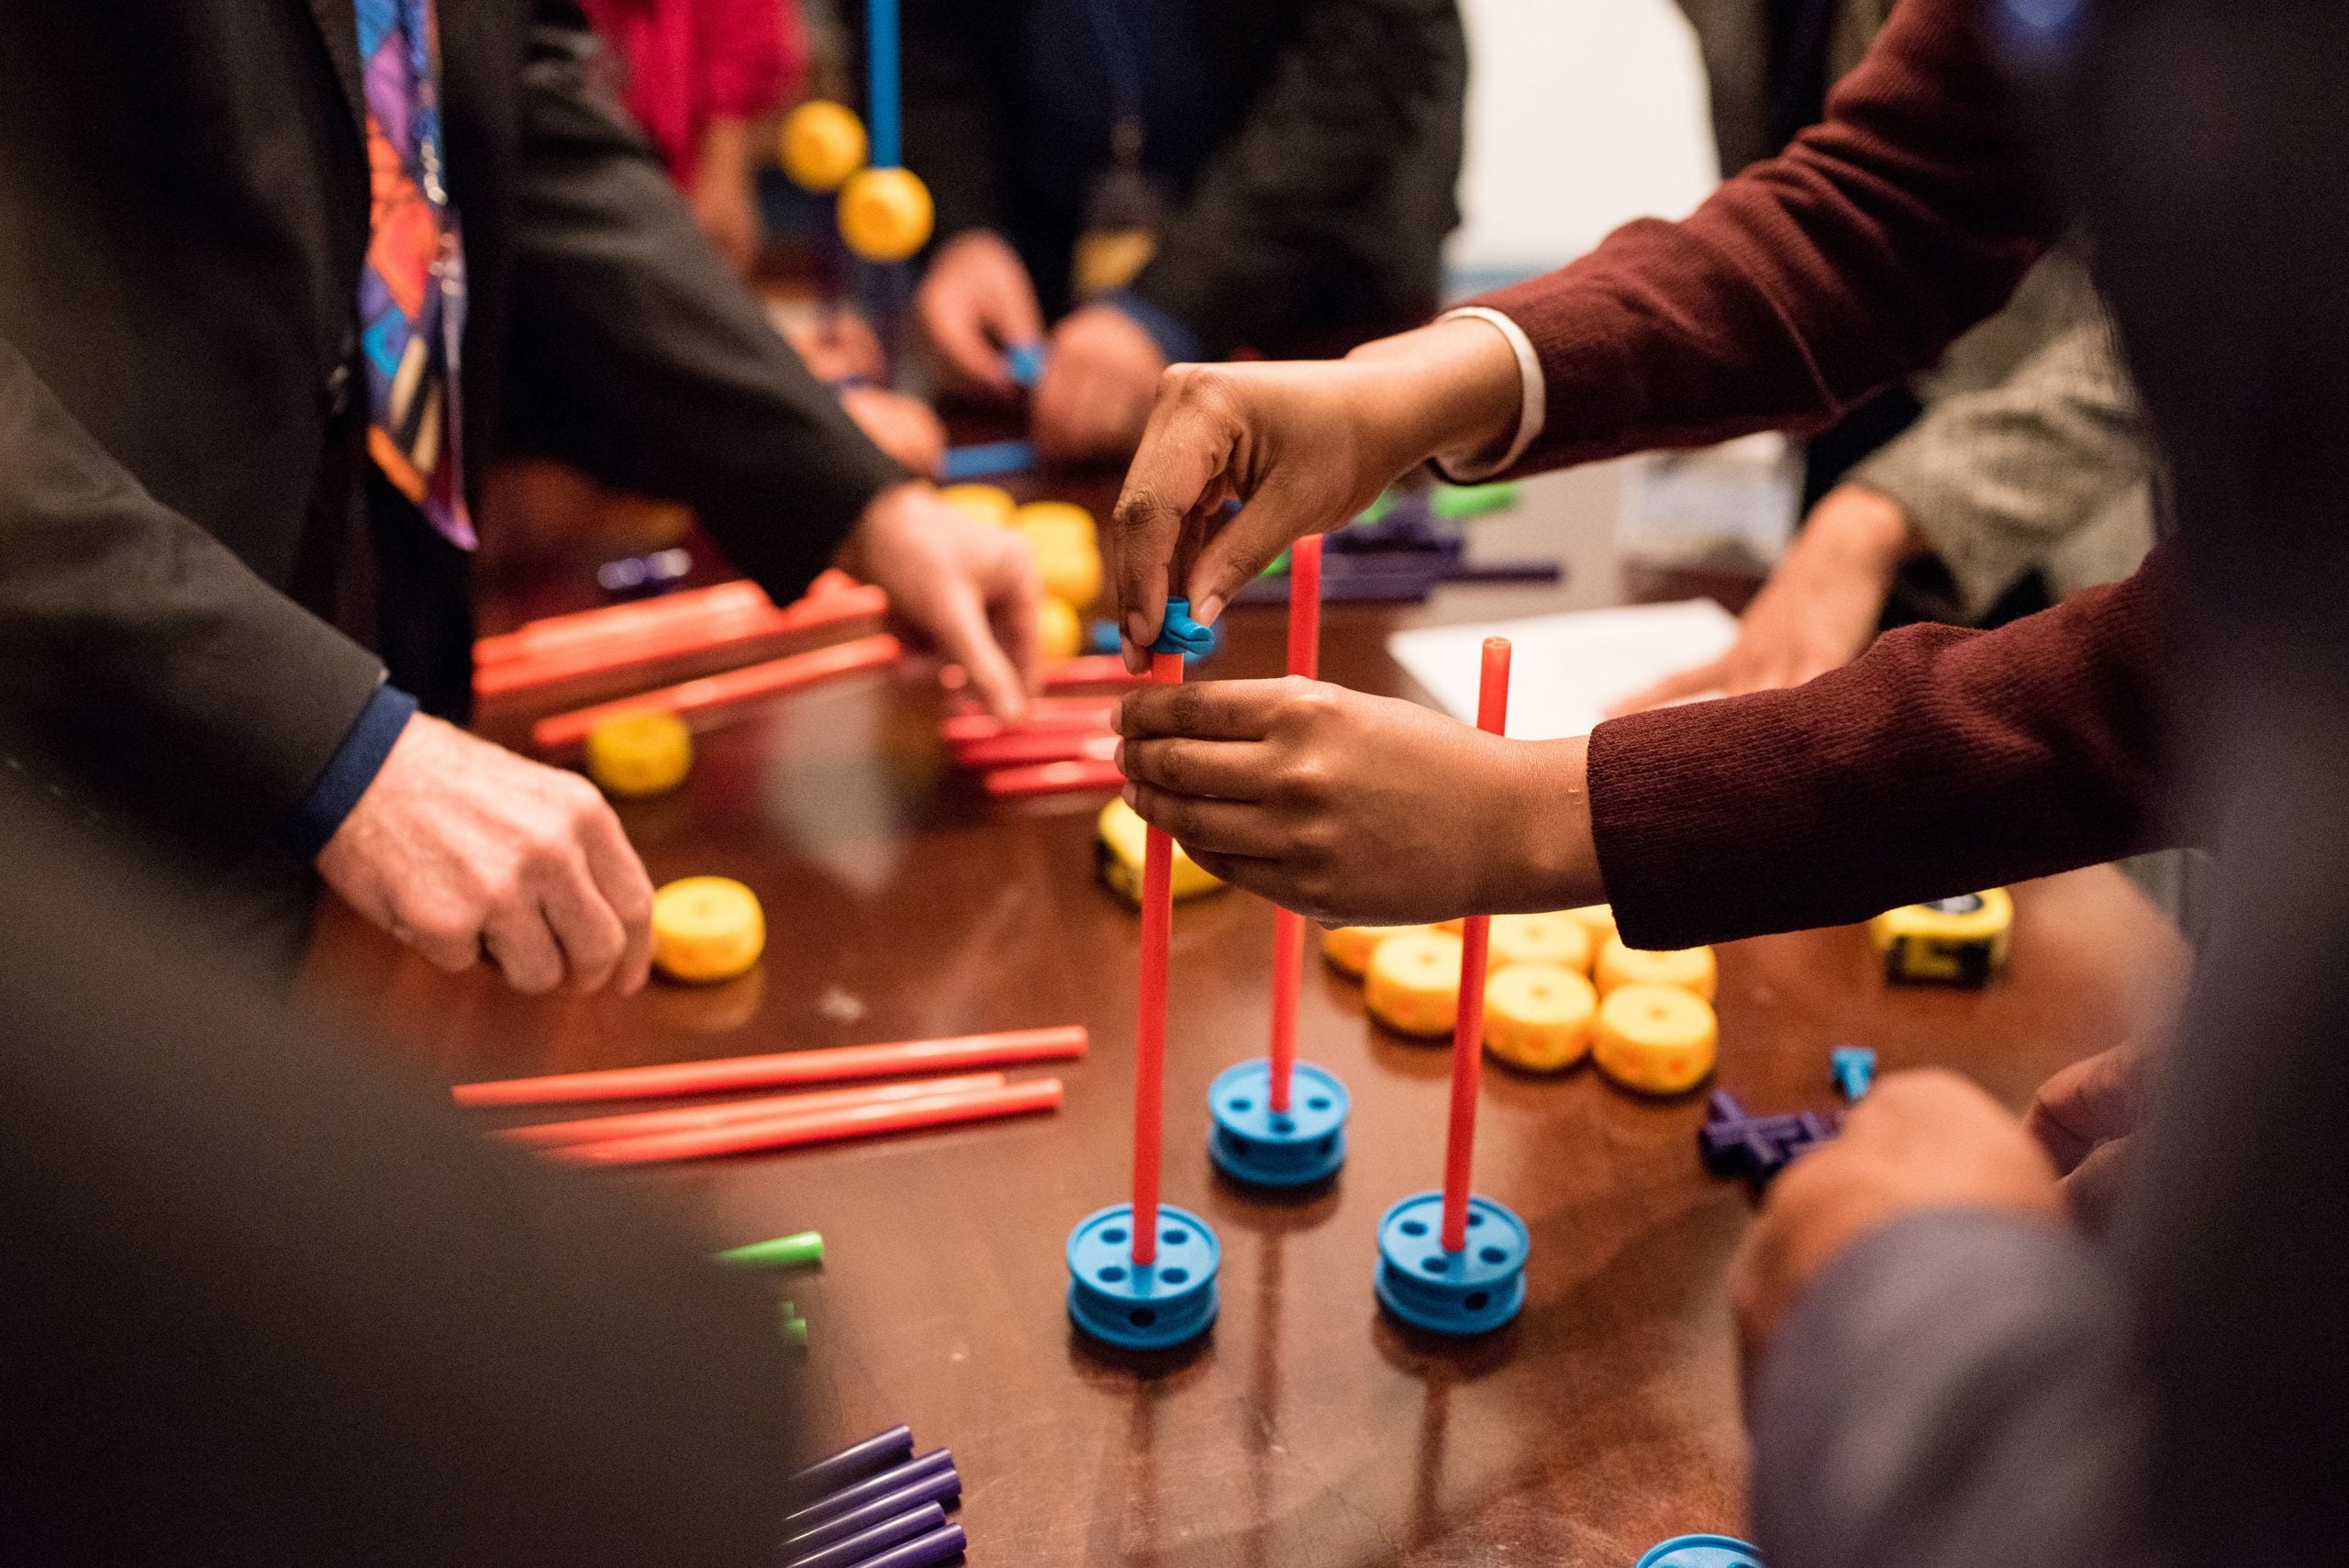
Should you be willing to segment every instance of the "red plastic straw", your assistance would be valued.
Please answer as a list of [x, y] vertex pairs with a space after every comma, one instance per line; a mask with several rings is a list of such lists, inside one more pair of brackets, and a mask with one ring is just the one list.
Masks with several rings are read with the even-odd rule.
[[1003, 1066], [1084, 1057], [1089, 1041], [1083, 1026], [1058, 1026], [935, 1040], [833, 1048], [462, 1084], [451, 1090], [457, 1103], [471, 1106], [504, 1106], [667, 1097]]
[[[1171, 929], [1173, 840], [1163, 830], [1152, 826], [1146, 829], [1140, 936], [1139, 996], [1135, 1069], [1135, 1126], [1132, 1209], [1134, 1261], [1143, 1266], [1154, 1262], [1157, 1241], [1165, 1036]], [[1185, 663], [1181, 653], [1156, 653], [1152, 657], [1150, 678], [1154, 684], [1180, 684]]]
[[719, 651], [744, 643], [818, 630], [852, 620], [877, 618], [887, 612], [887, 596], [881, 588], [858, 586], [801, 600], [780, 609], [765, 603], [718, 610], [688, 619], [662, 621], [629, 633], [562, 643], [543, 651], [532, 651], [477, 668], [474, 682], [476, 695], [488, 696], [604, 674], [635, 666]]
[[655, 1133], [697, 1129], [865, 1104], [907, 1100], [969, 1090], [1001, 1086], [1007, 1081], [1005, 1073], [994, 1072], [875, 1086], [863, 1086], [757, 1098], [692, 1108], [628, 1113], [512, 1128], [496, 1134], [502, 1140], [536, 1147], [549, 1147]]
[[532, 744], [541, 751], [555, 752], [581, 744], [596, 726], [610, 719], [666, 712], [683, 717], [706, 713], [735, 703], [776, 695], [896, 661], [903, 650], [896, 638], [884, 633], [733, 670], [548, 717], [533, 727]]
[[1081, 655], [1047, 667], [1043, 673], [1043, 685], [1050, 692], [1082, 686], [1130, 687], [1148, 684], [1155, 677], [1138, 675], [1127, 670], [1120, 655]]
[[[1467, 917], [1463, 927], [1463, 958], [1454, 1036], [1441, 1243], [1445, 1251], [1464, 1251], [1481, 1062], [1481, 1043], [1489, 918], [1482, 915]], [[1488, 638], [1484, 641], [1478, 710], [1478, 728], [1497, 735], [1506, 731], [1511, 645], [1505, 638]]]
[[1074, 731], [1098, 732], [1113, 728], [1119, 706], [1114, 700], [1041, 697], [1031, 700], [1024, 718], [1008, 724], [980, 710], [955, 714], [941, 721], [941, 740], [952, 744], [1015, 736]]
[[953, 748], [954, 760], [959, 766], [982, 769], [1059, 762], [1111, 761], [1119, 739], [1113, 729], [1091, 730], [1071, 729], [997, 736], [994, 738], [956, 743]]
[[656, 1134], [575, 1145], [549, 1151], [554, 1158], [573, 1164], [598, 1166], [628, 1165], [705, 1158], [814, 1144], [1056, 1109], [1063, 1101], [1063, 1084], [1059, 1079], [1041, 1079], [990, 1088], [756, 1120], [707, 1129]]
[[[1305, 936], [1303, 918], [1293, 911], [1276, 906], [1273, 977], [1273, 1006], [1270, 1059], [1270, 1107], [1276, 1114], [1290, 1110], [1297, 1021]], [[1315, 533], [1295, 542], [1291, 551], [1287, 673], [1311, 679], [1317, 675], [1323, 536]]]
[[983, 786], [991, 796], [1007, 797], [1118, 790], [1125, 784], [1124, 774], [1113, 760], [1079, 760], [999, 768], [982, 774]]
[[671, 626], [732, 613], [773, 607], [769, 596], [754, 582], [737, 580], [703, 588], [681, 591], [634, 603], [602, 607], [529, 621], [511, 632], [477, 639], [473, 648], [477, 667], [613, 638], [629, 638]]

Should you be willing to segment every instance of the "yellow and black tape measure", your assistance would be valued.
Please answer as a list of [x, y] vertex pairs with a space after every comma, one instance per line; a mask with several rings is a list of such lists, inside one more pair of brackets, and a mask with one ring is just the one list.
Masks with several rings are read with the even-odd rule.
[[1884, 958], [1887, 978], [1893, 983], [1918, 983], [1981, 987], [2003, 966], [2008, 954], [2013, 915], [2012, 898], [2003, 887], [1895, 908], [1873, 918], [1868, 925], [1870, 940]]

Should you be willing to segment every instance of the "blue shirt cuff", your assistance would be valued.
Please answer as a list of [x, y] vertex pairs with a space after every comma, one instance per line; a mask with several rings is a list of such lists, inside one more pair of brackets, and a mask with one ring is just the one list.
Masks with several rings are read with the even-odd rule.
[[290, 817], [282, 835], [288, 847], [306, 861], [316, 857], [357, 804], [380, 770], [396, 740], [419, 706], [415, 697], [388, 684], [378, 684], [340, 748]]
[[1162, 307], [1127, 288], [1106, 293], [1097, 301], [1126, 314], [1152, 339], [1169, 363], [1197, 361], [1202, 357], [1201, 339], [1189, 326]]

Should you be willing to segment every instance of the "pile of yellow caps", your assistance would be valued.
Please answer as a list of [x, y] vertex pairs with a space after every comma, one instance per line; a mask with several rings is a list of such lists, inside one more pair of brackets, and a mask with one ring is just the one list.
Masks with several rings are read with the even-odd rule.
[[1001, 487], [984, 484], [962, 484], [941, 490], [941, 497], [968, 513], [1016, 530], [1029, 542], [1047, 595], [1040, 611], [1042, 656], [1050, 662], [1074, 657], [1083, 650], [1083, 616], [1102, 591], [1103, 569], [1095, 518], [1085, 507], [1063, 501], [1038, 501], [1020, 506]]
[[[1653, 1095], [1682, 1093], [1703, 1081], [1714, 1064], [1719, 1032], [1710, 1004], [1716, 983], [1715, 961], [1709, 947], [1654, 953], [1628, 948], [1620, 939], [1609, 906], [1595, 906], [1556, 912], [1494, 917], [1489, 927], [1483, 1044], [1497, 1059], [1523, 1070], [1563, 1071], [1589, 1055], [1609, 1080]], [[1324, 934], [1323, 953], [1335, 967], [1364, 981], [1366, 1009], [1398, 1033], [1428, 1038], [1448, 1037], [1455, 1028], [1463, 957], [1458, 920], [1437, 926], [1332, 929]]]

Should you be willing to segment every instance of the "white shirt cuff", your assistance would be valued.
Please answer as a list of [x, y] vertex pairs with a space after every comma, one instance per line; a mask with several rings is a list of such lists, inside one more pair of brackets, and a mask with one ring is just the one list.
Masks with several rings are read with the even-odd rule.
[[1469, 306], [1445, 312], [1436, 320], [1474, 319], [1490, 324], [1507, 339], [1517, 361], [1520, 378], [1520, 413], [1515, 435], [1503, 452], [1480, 462], [1475, 451], [1439, 452], [1432, 461], [1439, 475], [1454, 484], [1474, 484], [1489, 478], [1512, 467], [1542, 433], [1546, 415], [1546, 385], [1540, 361], [1529, 338], [1514, 319], [1490, 307]]

